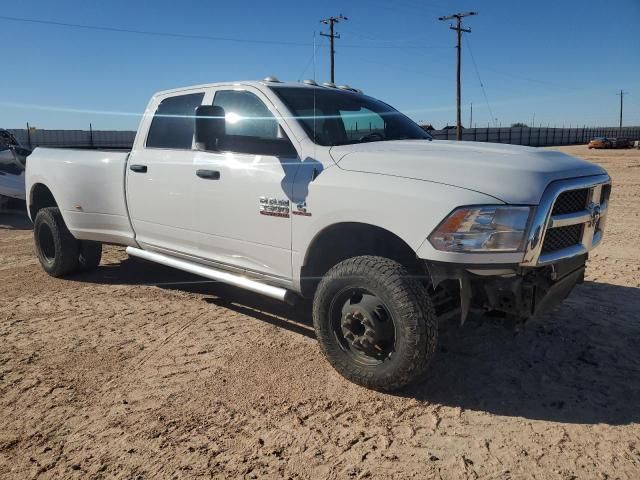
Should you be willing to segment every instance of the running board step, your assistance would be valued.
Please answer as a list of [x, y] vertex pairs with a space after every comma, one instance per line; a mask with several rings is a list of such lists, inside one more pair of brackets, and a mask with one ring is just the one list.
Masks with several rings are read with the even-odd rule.
[[293, 304], [295, 300], [295, 294], [283, 288], [278, 287], [266, 284], [232, 273], [219, 270], [206, 266], [161, 254], [144, 250], [129, 246], [126, 250], [127, 254], [132, 256], [187, 272], [257, 293], [288, 303]]

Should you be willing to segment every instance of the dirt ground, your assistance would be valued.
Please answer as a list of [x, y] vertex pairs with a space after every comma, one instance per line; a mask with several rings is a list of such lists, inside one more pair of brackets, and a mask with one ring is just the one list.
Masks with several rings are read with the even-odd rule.
[[584, 147], [561, 148], [605, 166], [613, 177], [614, 187], [604, 244], [590, 258], [587, 280], [557, 309], [514, 333], [490, 318], [474, 317], [461, 329], [454, 321], [441, 325], [441, 346], [426, 382], [394, 395], [376, 393], [343, 381], [324, 361], [315, 340], [307, 306], [293, 308], [157, 266], [129, 260], [121, 248], [108, 247], [100, 269], [65, 280], [48, 278], [35, 262], [29, 221], [18, 215], [0, 215], [0, 478], [355, 478], [640, 479], [640, 150], [590, 152]]

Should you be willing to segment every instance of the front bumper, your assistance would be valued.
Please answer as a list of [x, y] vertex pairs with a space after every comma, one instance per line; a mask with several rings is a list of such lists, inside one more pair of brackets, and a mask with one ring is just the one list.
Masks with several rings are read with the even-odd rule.
[[[587, 255], [584, 254], [538, 268], [528, 268], [515, 264], [496, 265], [456, 264], [436, 262], [426, 262], [434, 290], [447, 292], [450, 299], [456, 299], [455, 306], [459, 308], [462, 323], [470, 311], [488, 312], [495, 311], [521, 318], [526, 318], [546, 312], [565, 299], [576, 285], [583, 282]], [[448, 308], [453, 305], [449, 301]]]

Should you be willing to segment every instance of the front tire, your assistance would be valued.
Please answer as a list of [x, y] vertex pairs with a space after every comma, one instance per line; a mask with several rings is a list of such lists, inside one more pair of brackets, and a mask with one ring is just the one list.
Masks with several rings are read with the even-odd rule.
[[361, 256], [345, 260], [332, 268], [322, 279], [314, 296], [313, 315], [314, 325], [321, 349], [329, 362], [342, 376], [355, 383], [375, 390], [392, 391], [401, 388], [423, 376], [437, 348], [437, 324], [434, 309], [423, 285], [400, 264], [390, 259], [373, 256]]
[[47, 207], [38, 211], [34, 223], [34, 236], [36, 253], [42, 267], [48, 274], [54, 277], [59, 277], [75, 271], [78, 266], [79, 250], [77, 241], [68, 230], [60, 212], [57, 207]]

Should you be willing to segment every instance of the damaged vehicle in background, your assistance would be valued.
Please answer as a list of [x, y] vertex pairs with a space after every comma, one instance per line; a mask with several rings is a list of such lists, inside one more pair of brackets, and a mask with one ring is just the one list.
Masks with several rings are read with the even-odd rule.
[[283, 83], [272, 77], [260, 81], [208, 84], [156, 93], [151, 99], [141, 121], [131, 153], [37, 148], [27, 162], [27, 201], [39, 262], [49, 275], [62, 276], [97, 267], [103, 243], [126, 245], [128, 254], [289, 302], [300, 296], [313, 300], [313, 320], [319, 344], [328, 361], [348, 380], [379, 390], [395, 390], [423, 376], [437, 349], [438, 319], [456, 314], [463, 323], [470, 311], [497, 311], [520, 319], [539, 314], [561, 302], [584, 277], [587, 254], [602, 241], [611, 186], [610, 178], [602, 167], [559, 152], [512, 145], [432, 140], [427, 132], [389, 105], [348, 86], [320, 85], [311, 80], [300, 83]]
[[0, 129], [0, 200], [5, 200], [9, 198], [25, 200], [25, 167], [27, 157], [31, 154], [31, 150], [23, 147], [19, 143], [13, 135], [8, 130]]

